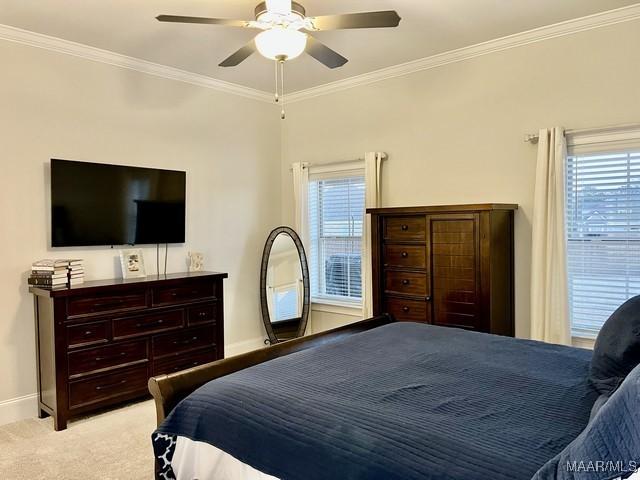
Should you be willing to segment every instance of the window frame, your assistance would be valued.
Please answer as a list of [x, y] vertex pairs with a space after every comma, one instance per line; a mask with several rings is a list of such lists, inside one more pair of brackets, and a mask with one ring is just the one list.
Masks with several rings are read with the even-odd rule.
[[[309, 184], [315, 181], [320, 180], [341, 179], [354, 176], [365, 177], [364, 160], [335, 163], [325, 165], [309, 166]], [[360, 311], [363, 305], [362, 296], [358, 299], [354, 297], [346, 297], [329, 295], [325, 294], [315, 295], [313, 289], [314, 281], [310, 277], [311, 295], [311, 301], [312, 305], [323, 306], [318, 309], [328, 313], [345, 314], [356, 309]], [[308, 210], [306, 219], [307, 223], [307, 230], [309, 233], [309, 250], [308, 255], [310, 264], [317, 260], [312, 258], [311, 217], [311, 203], [307, 197], [308, 205], [307, 203]], [[322, 274], [325, 270], [318, 268], [318, 274]], [[309, 272], [310, 276], [314, 273], [310, 265]], [[359, 250], [360, 258], [362, 263], [362, 249]], [[363, 223], [366, 215], [363, 211]]]
[[[575, 159], [580, 157], [611, 156], [627, 154], [627, 162], [631, 161], [635, 155], [640, 154], [640, 126], [631, 126], [606, 129], [572, 132], [567, 132], [567, 157], [564, 168], [566, 190], [565, 195], [565, 217], [567, 260], [567, 281], [569, 318], [572, 337], [579, 341], [592, 341], [597, 335], [601, 327], [592, 329], [574, 323], [573, 313], [576, 303], [572, 302], [573, 293], [570, 264], [570, 246], [572, 241], [594, 243], [599, 242], [604, 244], [608, 243], [621, 242], [614, 237], [609, 238], [602, 235], [594, 235], [593, 239], [573, 237], [570, 231], [571, 225], [575, 228], [578, 224], [569, 217], [572, 202], [577, 202], [577, 195], [571, 187], [578, 179], [570, 183], [570, 172], [575, 176], [578, 169]], [[636, 177], [640, 183], [640, 171], [628, 174], [626, 182], [628, 186]], [[628, 215], [631, 219], [634, 212], [630, 211]], [[623, 241], [630, 242], [635, 240], [631, 238]], [[627, 283], [631, 277], [627, 275]], [[603, 317], [602, 324], [607, 320]], [[635, 207], [628, 207], [630, 210]], [[602, 178], [606, 178], [605, 173]], [[607, 245], [602, 248], [606, 249]]]

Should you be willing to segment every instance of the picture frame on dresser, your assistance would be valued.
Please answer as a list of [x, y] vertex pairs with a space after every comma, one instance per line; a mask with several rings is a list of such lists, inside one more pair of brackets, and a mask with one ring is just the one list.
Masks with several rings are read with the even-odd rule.
[[122, 278], [126, 279], [135, 278], [141, 278], [146, 277], [146, 272], [145, 268], [143, 251], [140, 249], [128, 249], [126, 250], [120, 250], [119, 254], [122, 274]]
[[55, 430], [65, 430], [69, 419], [124, 402], [149, 396], [147, 381], [154, 376], [175, 372], [224, 358], [224, 325], [223, 280], [229, 276], [225, 273], [207, 272], [173, 273], [162, 277], [92, 281], [71, 288], [56, 290], [33, 287], [29, 290], [34, 296], [38, 377], [38, 395], [39, 417], [53, 416]]

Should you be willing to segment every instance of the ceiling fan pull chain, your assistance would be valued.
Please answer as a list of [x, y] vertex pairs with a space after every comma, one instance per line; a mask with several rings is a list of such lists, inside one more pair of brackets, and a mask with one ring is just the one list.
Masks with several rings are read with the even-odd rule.
[[282, 102], [281, 119], [284, 120], [286, 116], [285, 113], [285, 94], [284, 73], [284, 66], [285, 62], [284, 60], [280, 60], [281, 78], [281, 94]]
[[279, 83], [278, 64], [278, 60], [275, 60], [274, 64], [275, 66], [275, 84], [276, 88], [275, 97], [275, 102], [278, 103], [279, 101]]

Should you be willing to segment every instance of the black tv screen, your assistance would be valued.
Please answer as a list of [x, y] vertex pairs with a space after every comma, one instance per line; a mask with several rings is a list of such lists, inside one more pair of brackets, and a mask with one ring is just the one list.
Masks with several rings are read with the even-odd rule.
[[186, 172], [52, 159], [51, 164], [52, 247], [174, 243], [185, 243]]

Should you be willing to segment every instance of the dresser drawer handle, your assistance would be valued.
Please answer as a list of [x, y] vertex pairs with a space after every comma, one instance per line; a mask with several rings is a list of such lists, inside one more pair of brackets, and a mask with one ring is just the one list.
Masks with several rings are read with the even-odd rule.
[[96, 386], [95, 389], [96, 391], [100, 391], [100, 390], [113, 388], [124, 384], [127, 383], [127, 380], [120, 380], [122, 381], [110, 384], [100, 386]]
[[181, 341], [174, 341], [173, 344], [176, 345], [187, 345], [194, 341], [198, 340], [198, 337], [196, 336], [192, 337], [192, 338]]
[[402, 259], [403, 258], [407, 258], [408, 257], [408, 253], [405, 251], [404, 250], [401, 254]]
[[403, 306], [402, 309], [403, 312], [408, 313], [410, 310], [411, 309], [407, 306]]
[[138, 323], [136, 324], [136, 328], [147, 327], [152, 327], [158, 325], [160, 325], [164, 323], [164, 320], [162, 319], [159, 320], [154, 322], [146, 323]]
[[92, 330], [88, 330], [83, 333], [85, 334], [83, 335], [88, 336], [93, 334], [93, 331]]
[[199, 315], [201, 317], [205, 317], [207, 316], [207, 312], [200, 312]]
[[100, 357], [96, 357], [95, 360], [96, 362], [113, 359], [126, 356], [128, 354], [125, 352], [120, 352], [119, 354], [110, 356]]
[[410, 280], [406, 279], [403, 279], [402, 281], [402, 285], [406, 285], [405, 286], [410, 284]]
[[401, 230], [403, 231], [407, 231], [409, 227], [407, 226], [409, 225], [404, 224], [401, 226]]

